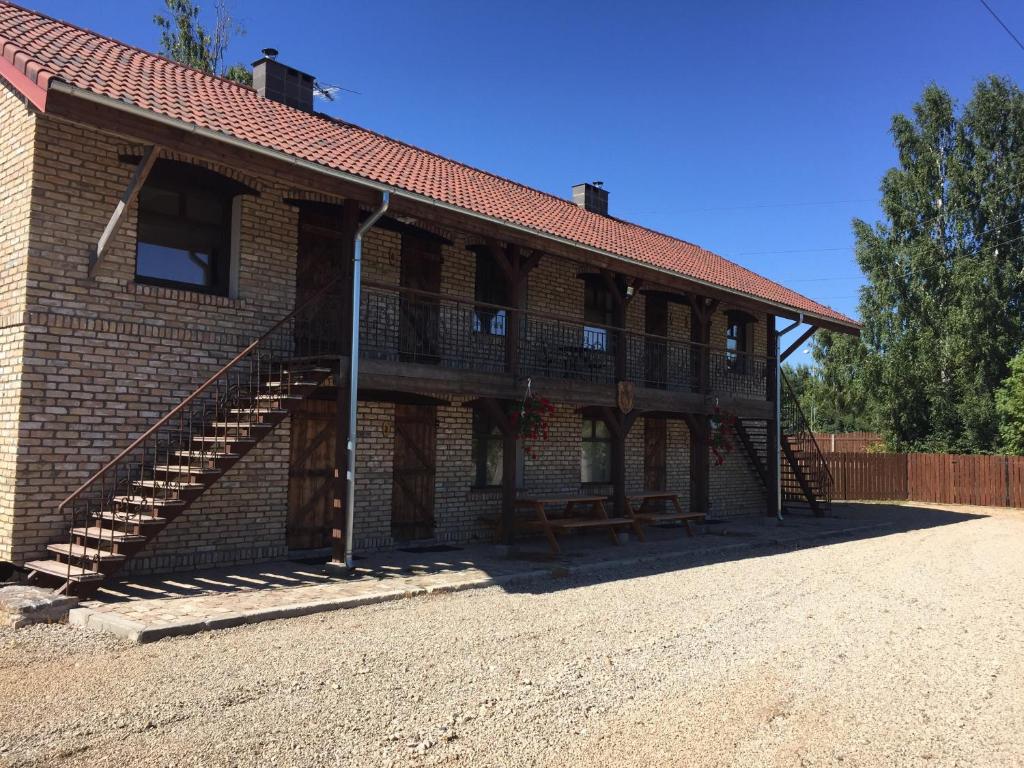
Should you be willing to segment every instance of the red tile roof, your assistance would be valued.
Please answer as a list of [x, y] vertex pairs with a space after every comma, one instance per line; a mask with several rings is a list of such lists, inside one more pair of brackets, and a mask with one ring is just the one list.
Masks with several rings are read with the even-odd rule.
[[52, 79], [173, 119], [222, 133], [243, 141], [423, 196], [470, 211], [641, 263], [855, 328], [856, 321], [696, 245], [621, 220], [590, 213], [568, 201], [332, 118], [303, 112], [261, 97], [252, 89], [193, 70], [159, 56], [0, 0], [0, 74], [41, 108]]

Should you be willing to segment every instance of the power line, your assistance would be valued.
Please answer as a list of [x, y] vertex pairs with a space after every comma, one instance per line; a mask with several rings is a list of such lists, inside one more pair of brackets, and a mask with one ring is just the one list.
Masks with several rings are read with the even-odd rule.
[[978, 0], [988, 11], [1020, 48], [1024, 51], [1024, 44], [1010, 29], [996, 13], [986, 1], [987, 0]]
[[772, 203], [764, 203], [736, 206], [690, 208], [667, 210], [663, 209], [657, 210], [624, 209], [623, 213], [634, 215], [675, 215], [684, 213], [730, 211], [779, 208], [822, 206], [874, 202], [873, 198], [871, 199], [798, 202]]

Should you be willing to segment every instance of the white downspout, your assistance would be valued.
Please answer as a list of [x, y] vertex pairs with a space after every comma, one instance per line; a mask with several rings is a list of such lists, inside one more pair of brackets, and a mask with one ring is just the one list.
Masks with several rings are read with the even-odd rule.
[[364, 235], [388, 209], [390, 200], [390, 192], [384, 191], [381, 195], [381, 204], [358, 229], [355, 236], [352, 281], [352, 324], [350, 350], [349, 385], [349, 412], [347, 446], [346, 502], [345, 550], [344, 556], [346, 568], [351, 569], [353, 564], [354, 505], [355, 491], [356, 453], [358, 394], [361, 284], [362, 239]]
[[781, 522], [783, 518], [782, 464], [783, 454], [781, 443], [782, 436], [781, 425], [782, 362], [781, 340], [783, 336], [802, 324], [805, 320], [802, 312], [797, 320], [780, 331], [776, 330], [776, 365], [775, 420], [776, 470], [776, 493], [777, 519]]

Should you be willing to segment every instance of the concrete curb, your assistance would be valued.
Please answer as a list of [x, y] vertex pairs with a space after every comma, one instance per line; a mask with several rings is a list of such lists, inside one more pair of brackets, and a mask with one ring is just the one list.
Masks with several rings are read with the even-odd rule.
[[666, 551], [576, 565], [559, 564], [500, 576], [488, 576], [456, 582], [391, 590], [374, 594], [301, 602], [199, 619], [185, 619], [158, 626], [150, 626], [109, 613], [87, 608], [77, 608], [70, 611], [69, 624], [110, 633], [136, 643], [147, 643], [165, 638], [183, 636], [261, 622], [309, 615], [324, 612], [354, 608], [427, 595], [455, 593], [469, 590], [585, 575], [609, 569], [670, 560], [684, 560], [732, 550], [746, 550], [777, 546], [794, 546], [826, 538], [839, 538], [854, 533], [893, 527], [889, 522], [819, 532], [790, 538], [778, 537], [731, 543], [709, 549], [688, 552]]

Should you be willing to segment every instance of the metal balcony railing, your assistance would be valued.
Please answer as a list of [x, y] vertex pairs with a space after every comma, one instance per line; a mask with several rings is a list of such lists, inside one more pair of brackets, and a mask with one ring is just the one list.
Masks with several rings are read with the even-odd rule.
[[437, 365], [445, 368], [570, 380], [599, 384], [614, 384], [620, 376], [641, 386], [683, 392], [703, 392], [755, 399], [766, 399], [767, 374], [772, 361], [764, 356], [710, 348], [703, 345], [549, 315], [409, 289], [371, 284], [364, 287], [360, 308], [361, 356], [368, 359], [387, 360]]

